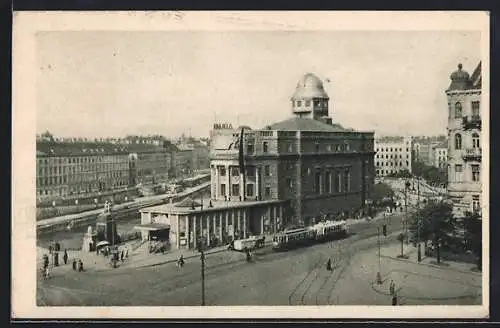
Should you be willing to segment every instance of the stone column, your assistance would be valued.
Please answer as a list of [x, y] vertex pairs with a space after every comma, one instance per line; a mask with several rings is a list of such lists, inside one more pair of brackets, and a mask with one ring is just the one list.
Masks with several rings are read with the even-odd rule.
[[283, 212], [283, 205], [281, 204], [277, 205], [279, 206], [279, 216], [282, 227], [284, 223]]
[[190, 245], [190, 232], [189, 217], [190, 216], [186, 215], [185, 220], [185, 234], [187, 242], [186, 248], [189, 249]]
[[197, 216], [195, 215], [193, 215], [193, 246], [195, 250], [197, 247]]
[[211, 223], [210, 225], [210, 220], [213, 214], [208, 214], [206, 215], [207, 229], [207, 246], [210, 246], [210, 235], [211, 237], [210, 231]]
[[219, 184], [220, 186], [219, 177], [219, 172], [218, 167], [219, 166], [215, 165], [215, 175], [214, 179], [215, 183], [215, 195], [210, 195], [215, 199], [219, 199]]
[[278, 232], [277, 231], [277, 207], [275, 206], [273, 207], [274, 219], [274, 233]]
[[178, 250], [180, 247], [180, 236], [179, 215], [177, 215], [176, 218], [176, 246]]
[[260, 234], [264, 234], [264, 216], [261, 215], [260, 218]]
[[235, 213], [234, 211], [230, 211], [229, 210], [228, 215], [230, 215], [231, 219], [231, 224], [233, 228], [232, 234], [233, 240], [235, 236], [235, 229], [236, 231], [235, 222]]
[[230, 166], [228, 165], [225, 166], [226, 170], [226, 175], [227, 179], [226, 192], [225, 196], [227, 196], [228, 200], [230, 199], [232, 191], [231, 190], [231, 186], [232, 182], [231, 181], [231, 177]]
[[257, 200], [259, 200], [261, 199], [260, 194], [260, 168], [257, 166], [255, 166], [256, 182], [255, 186], [256, 186], [255, 190], [256, 192], [256, 196]]
[[247, 214], [246, 210], [243, 210], [243, 238], [247, 238], [247, 220], [246, 215], [247, 217], [246, 213]]

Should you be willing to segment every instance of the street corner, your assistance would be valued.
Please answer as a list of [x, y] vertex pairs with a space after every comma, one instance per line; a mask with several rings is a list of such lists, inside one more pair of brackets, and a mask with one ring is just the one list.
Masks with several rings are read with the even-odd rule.
[[467, 298], [475, 298], [481, 296], [481, 287], [466, 281], [446, 278], [447, 277], [433, 275], [432, 269], [425, 273], [419, 273], [410, 271], [394, 269], [382, 276], [381, 284], [374, 280], [371, 284], [373, 290], [380, 294], [391, 296], [391, 283], [394, 287], [394, 291], [398, 297], [410, 300], [430, 301], [443, 300], [449, 300]]
[[380, 253], [382, 257], [397, 259], [404, 260], [409, 260], [413, 257], [417, 257], [417, 248], [410, 244], [403, 243], [403, 246], [401, 246], [401, 243], [392, 243], [381, 246]]

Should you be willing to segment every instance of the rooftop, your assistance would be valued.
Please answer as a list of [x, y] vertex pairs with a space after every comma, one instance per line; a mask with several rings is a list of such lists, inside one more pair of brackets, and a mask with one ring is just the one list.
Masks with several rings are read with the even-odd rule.
[[222, 209], [237, 208], [249, 207], [258, 205], [283, 202], [280, 200], [252, 201], [224, 201], [212, 200], [212, 207], [209, 207], [210, 202], [210, 198], [203, 198], [203, 200], [199, 199], [195, 199], [194, 202], [197, 204], [203, 204], [203, 206], [197, 206], [193, 211], [192, 207], [184, 207], [185, 204], [182, 202], [171, 204], [164, 204], [147, 208], [141, 209], [140, 212], [146, 212], [163, 213], [176, 214], [197, 213], [215, 211]]
[[307, 131], [316, 132], [314, 131], [323, 132], [345, 132], [350, 131], [337, 124], [332, 124], [332, 125], [321, 122], [320, 121], [308, 118], [293, 117], [288, 119], [275, 123], [269, 126], [270, 130], [293, 131]]

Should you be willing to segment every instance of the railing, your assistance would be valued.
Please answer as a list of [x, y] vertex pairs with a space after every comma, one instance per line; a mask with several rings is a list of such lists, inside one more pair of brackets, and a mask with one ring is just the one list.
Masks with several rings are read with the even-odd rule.
[[482, 149], [480, 148], [471, 148], [469, 149], [465, 149], [463, 155], [463, 159], [467, 161], [481, 161], [482, 155]]
[[463, 117], [462, 125], [465, 130], [474, 129], [481, 129], [481, 120], [480, 116], [465, 116], [467, 117]]

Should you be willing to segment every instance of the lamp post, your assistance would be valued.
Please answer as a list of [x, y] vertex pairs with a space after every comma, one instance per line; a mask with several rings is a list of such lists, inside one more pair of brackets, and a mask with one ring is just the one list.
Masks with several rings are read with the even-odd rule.
[[198, 245], [198, 250], [201, 254], [200, 258], [201, 260], [201, 305], [205, 307], [205, 258], [204, 245], [203, 241], [199, 238]]
[[376, 276], [377, 284], [382, 284], [381, 269], [381, 255], [380, 236], [380, 228], [381, 227], [377, 226], [377, 235], [378, 253], [378, 271]]
[[417, 259], [420, 263], [422, 259], [421, 254], [420, 232], [420, 184], [420, 177], [417, 177]]
[[405, 194], [404, 192], [405, 202], [405, 210], [404, 221], [405, 223], [403, 228], [406, 238], [406, 242], [408, 245], [408, 200], [407, 193], [410, 186], [411, 185], [409, 181], [406, 180], [405, 185], [405, 190], [404, 188]]

